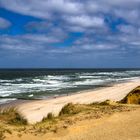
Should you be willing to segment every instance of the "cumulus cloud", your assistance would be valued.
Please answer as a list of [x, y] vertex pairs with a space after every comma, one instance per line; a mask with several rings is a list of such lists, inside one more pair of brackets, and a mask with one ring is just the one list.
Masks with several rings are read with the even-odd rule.
[[83, 16], [76, 16], [66, 17], [65, 20], [69, 23], [73, 25], [75, 25], [79, 27], [89, 27], [87, 28], [94, 27], [100, 27], [104, 26], [104, 19], [100, 17], [92, 17], [81, 15]]
[[[139, 39], [140, 33], [140, 9], [139, 11], [140, 4], [140, 0], [76, 0], [23, 0], [13, 0], [9, 5], [9, 0], [0, 0], [0, 7], [1, 7], [19, 14], [36, 17], [39, 18], [39, 21], [31, 21], [25, 25], [26, 32], [27, 33], [23, 35], [13, 36], [8, 35], [0, 37], [1, 48], [5, 49], [14, 50], [35, 50], [38, 52], [60, 54], [80, 54], [95, 52], [97, 51], [99, 53], [104, 51], [121, 53], [133, 49], [137, 51], [139, 47], [140, 43]], [[64, 45], [68, 45], [62, 43], [66, 40], [70, 40], [70, 47], [66, 46], [62, 48], [58, 48], [54, 47], [55, 43], [59, 43]], [[80, 32], [82, 35], [73, 39], [70, 38], [71, 32], [78, 33]], [[0, 27], [2, 27], [1, 22]]]
[[[65, 14], [70, 14], [77, 15], [90, 12], [96, 13], [99, 12], [103, 12], [103, 13], [107, 12], [111, 12], [111, 13], [116, 10], [127, 10], [132, 11], [139, 8], [140, 4], [140, 1], [138, 0], [112, 0], [100, 0], [96, 1], [90, 0], [83, 1], [85, 0], [77, 0], [79, 1], [73, 0], [50, 0], [39, 0], [41, 1], [35, 0], [29, 0], [31, 1], [25, 0], [24, 1], [18, 0], [13, 0], [11, 4], [9, 5], [8, 3], [10, 2], [7, 0], [1, 0], [0, 3], [1, 7], [3, 7], [9, 10], [17, 12], [22, 14], [29, 15], [37, 17], [46, 18], [48, 18], [51, 13], [51, 15], [54, 14], [58, 13]], [[125, 12], [124, 14], [121, 15], [125, 15]], [[119, 8], [121, 9], [118, 9]]]
[[0, 47], [1, 49], [6, 50], [13, 51], [21, 53], [24, 52], [24, 53], [29, 51], [30, 49], [31, 53], [35, 51], [38, 53], [43, 51], [47, 49], [51, 46], [53, 46], [50, 44], [58, 43], [62, 41], [64, 39], [60, 36], [61, 37], [49, 36], [41, 34], [39, 35], [38, 33], [37, 35], [33, 34], [26, 34], [22, 35], [18, 35], [14, 36], [6, 35], [1, 35], [0, 38], [0, 45], [1, 43]]
[[80, 13], [78, 12], [82, 10], [81, 9], [82, 5], [79, 3], [67, 0], [50, 0], [39, 0], [41, 1], [35, 0], [29, 0], [31, 1], [25, 0], [24, 1], [18, 0], [14, 0], [9, 6], [8, 1], [9, 0], [1, 0], [0, 3], [1, 6], [9, 10], [20, 13], [21, 14], [33, 16], [41, 18], [49, 18], [52, 14], [57, 12], [58, 13], [62, 13], [71, 14]]
[[[9, 6], [9, 1], [7, 0], [1, 0], [0, 3], [0, 7], [16, 12], [21, 14], [26, 15], [32, 16], [44, 19], [56, 19], [61, 20], [61, 18], [65, 17], [65, 19], [71, 23], [76, 22], [85, 26], [90, 26], [93, 22], [93, 26], [98, 24], [99, 26], [103, 24], [103, 19], [102, 19], [104, 15], [110, 14], [115, 17], [119, 17], [124, 19], [131, 23], [136, 24], [140, 24], [139, 20], [140, 16], [139, 8], [140, 6], [140, 1], [138, 0], [110, 0], [85, 0], [87, 1], [81, 0], [77, 0], [79, 1], [73, 0], [45, 0], [29, 0], [31, 1], [25, 0], [24, 1], [18, 0], [13, 0]], [[137, 23], [134, 23], [137, 18]], [[87, 23], [85, 23], [85, 20], [87, 20]], [[80, 28], [82, 27], [77, 26]]]
[[137, 27], [130, 25], [119, 25], [117, 28], [123, 33], [130, 34], [134, 34], [132, 35], [136, 34], [139, 34], [139, 29], [138, 31]]
[[0, 29], [4, 29], [8, 28], [11, 24], [9, 21], [1, 17], [0, 18]]

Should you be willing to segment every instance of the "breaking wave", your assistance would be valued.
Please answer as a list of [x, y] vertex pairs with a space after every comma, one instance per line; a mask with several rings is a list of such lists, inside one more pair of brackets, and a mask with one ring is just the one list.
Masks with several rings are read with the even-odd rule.
[[46, 74], [42, 73], [42, 75], [36, 76], [31, 76], [21, 77], [17, 75], [16, 78], [9, 78], [8, 80], [8, 76], [5, 80], [4, 78], [0, 76], [0, 103], [2, 103], [10, 100], [14, 100], [18, 98], [26, 98], [26, 99], [30, 98], [34, 99], [35, 98], [42, 98], [57, 95], [63, 94], [67, 94], [69, 92], [74, 92], [86, 89], [95, 88], [98, 86], [105, 86], [113, 82], [119, 82], [128, 80], [132, 80], [138, 78], [140, 78], [140, 71], [128, 70], [124, 70], [126, 71], [93, 71], [89, 72], [84, 71], [84, 72], [79, 71], [79, 72], [75, 71], [65, 72], [60, 74], [56, 72], [54, 72], [51, 74]]

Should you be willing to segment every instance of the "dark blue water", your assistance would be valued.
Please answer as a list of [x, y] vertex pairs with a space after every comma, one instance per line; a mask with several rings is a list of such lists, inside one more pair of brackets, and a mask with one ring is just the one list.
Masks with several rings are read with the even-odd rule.
[[48, 98], [51, 96], [56, 96], [69, 94], [74, 93], [80, 91], [91, 89], [95, 89], [101, 87], [109, 86], [114, 83], [127, 81], [128, 80], [132, 80], [138, 78], [140, 78], [140, 69], [0, 69], [0, 103], [2, 103], [13, 100], [20, 99], [41, 99]]

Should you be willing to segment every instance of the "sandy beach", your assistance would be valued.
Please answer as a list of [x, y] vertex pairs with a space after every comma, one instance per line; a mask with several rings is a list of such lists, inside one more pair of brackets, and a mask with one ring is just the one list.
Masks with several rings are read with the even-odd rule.
[[67, 104], [68, 103], [72, 103], [89, 104], [95, 102], [99, 102], [104, 101], [108, 99], [116, 101], [118, 101], [125, 97], [129, 92], [135, 88], [140, 85], [140, 80], [139, 79], [135, 80], [132, 80], [124, 83], [116, 84], [111, 87], [107, 87], [100, 89], [99, 89], [92, 91], [87, 91], [77, 94], [56, 98], [48, 100], [31, 101], [26, 103], [27, 102], [17, 105], [17, 108], [22, 115], [27, 119], [29, 123], [35, 123], [40, 121], [44, 118], [42, 117], [46, 117], [48, 113], [53, 113], [54, 115], [58, 115], [63, 106]]

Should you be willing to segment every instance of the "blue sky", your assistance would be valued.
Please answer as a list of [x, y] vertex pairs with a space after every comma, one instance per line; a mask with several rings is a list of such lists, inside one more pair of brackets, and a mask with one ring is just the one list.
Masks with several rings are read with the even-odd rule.
[[0, 67], [3, 68], [33, 68], [31, 67], [38, 68], [42, 67], [51, 68], [81, 68], [124, 67], [140, 67], [140, 0], [76, 0], [11, 0], [0, 0]]

